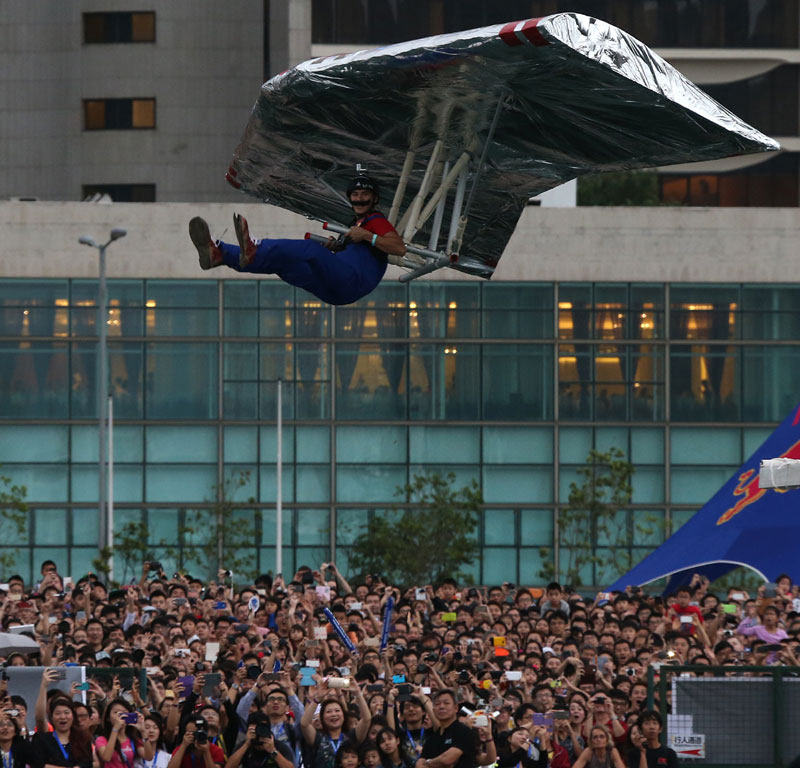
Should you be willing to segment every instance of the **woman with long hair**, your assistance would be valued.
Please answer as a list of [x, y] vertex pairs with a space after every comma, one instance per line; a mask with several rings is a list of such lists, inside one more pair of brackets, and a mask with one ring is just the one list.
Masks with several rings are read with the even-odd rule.
[[[35, 716], [37, 731], [32, 740], [32, 768], [49, 768], [53, 766], [63, 766], [67, 768], [92, 768], [92, 744], [87, 730], [79, 726], [70, 700], [59, 693], [47, 704], [47, 684], [60, 679], [59, 670], [55, 668], [48, 668], [43, 674], [35, 709]], [[54, 730], [49, 732], [50, 724]]]
[[[350, 714], [340, 699], [329, 698], [322, 702], [319, 711], [319, 729], [313, 723], [316, 708], [310, 703], [306, 707], [301, 720], [301, 727], [306, 747], [304, 755], [304, 764], [309, 768], [333, 768], [337, 752], [343, 744], [350, 742], [356, 747], [365, 740], [371, 719], [368, 705], [361, 690], [352, 678], [348, 678], [358, 701], [361, 718], [354, 729], [350, 731]], [[318, 679], [318, 692], [326, 692], [327, 686], [323, 678]]]
[[401, 742], [396, 733], [391, 728], [385, 727], [378, 732], [375, 740], [380, 756], [383, 768], [414, 768], [416, 761], [416, 755], [413, 757], [407, 754], [404, 755], [401, 749]]
[[145, 761], [152, 761], [155, 753], [155, 744], [142, 741], [143, 719], [141, 714], [132, 711], [126, 700], [119, 698], [112, 700], [107, 706], [103, 716], [100, 735], [96, 740], [97, 754], [101, 765], [110, 768], [133, 768], [134, 762], [137, 756]]
[[151, 745], [154, 749], [154, 753], [153, 757], [145, 760], [137, 755], [134, 764], [134, 768], [167, 768], [170, 758], [170, 754], [166, 749], [163, 734], [163, 720], [157, 713], [150, 713], [144, 717], [144, 721], [142, 727], [142, 743]]
[[594, 725], [589, 731], [589, 745], [580, 755], [572, 768], [625, 768], [619, 752], [613, 744], [611, 735], [607, 728], [601, 725]]
[[[548, 764], [548, 755], [549, 743], [546, 729], [537, 726], [532, 728], [524, 727], [518, 727], [512, 730], [508, 738], [508, 747], [509, 751], [498, 759], [496, 765], [500, 768], [511, 768], [515, 766], [522, 768], [545, 768]], [[531, 730], [533, 734], [533, 741], [531, 737]]]

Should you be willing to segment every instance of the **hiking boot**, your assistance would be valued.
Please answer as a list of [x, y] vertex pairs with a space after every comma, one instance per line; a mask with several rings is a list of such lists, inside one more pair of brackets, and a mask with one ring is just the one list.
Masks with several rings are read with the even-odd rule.
[[251, 238], [247, 221], [242, 215], [234, 213], [233, 218], [235, 231], [240, 249], [239, 266], [243, 268], [249, 267], [253, 262], [256, 252], [258, 243]]
[[212, 240], [207, 222], [200, 217], [195, 217], [190, 220], [189, 227], [189, 233], [192, 241], [198, 252], [200, 265], [202, 269], [207, 270], [219, 266], [223, 264], [223, 256], [216, 242]]

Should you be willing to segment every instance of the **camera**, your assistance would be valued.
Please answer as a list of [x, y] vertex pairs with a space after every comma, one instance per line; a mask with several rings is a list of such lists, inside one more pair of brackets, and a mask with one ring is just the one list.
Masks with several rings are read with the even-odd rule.
[[195, 672], [200, 673], [205, 673], [206, 669], [205, 664], [204, 662], [196, 662], [194, 666], [194, 668]]
[[255, 727], [255, 734], [257, 739], [268, 739], [271, 735], [271, 728], [269, 722], [258, 722]]
[[314, 583], [314, 579], [313, 574], [309, 571], [305, 571], [301, 577], [301, 583], [305, 585], [310, 585]]
[[427, 664], [421, 663], [417, 665], [416, 673], [421, 674], [426, 674], [429, 672], [429, 668]]
[[470, 681], [470, 674], [468, 670], [461, 670], [458, 674], [457, 679], [458, 684], [468, 684]]
[[626, 669], [625, 674], [630, 677], [635, 677], [636, 675], [636, 670], [630, 667]]
[[152, 572], [159, 572], [163, 570], [162, 565], [161, 563], [156, 561], [157, 562], [150, 562], [149, 566], [149, 570]]
[[440, 660], [436, 653], [429, 653], [422, 657], [426, 662], [431, 663], [436, 663]]
[[223, 572], [223, 576], [226, 578], [230, 578], [234, 575], [233, 574], [231, 570], [226, 570]]
[[202, 745], [206, 744], [208, 741], [208, 734], [206, 728], [199, 728], [195, 731], [194, 742], [195, 744]]
[[129, 725], [133, 725], [137, 723], [138, 719], [138, 713], [133, 712], [131, 713], [123, 713], [122, 718], [125, 723]]

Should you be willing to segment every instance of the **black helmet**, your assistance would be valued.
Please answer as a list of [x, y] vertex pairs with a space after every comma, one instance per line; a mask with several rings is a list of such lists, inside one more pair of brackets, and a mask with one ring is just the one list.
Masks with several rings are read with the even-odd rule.
[[372, 191], [376, 200], [379, 198], [379, 187], [377, 182], [372, 178], [366, 174], [360, 173], [349, 182], [346, 191], [348, 199], [353, 192], [360, 189]]

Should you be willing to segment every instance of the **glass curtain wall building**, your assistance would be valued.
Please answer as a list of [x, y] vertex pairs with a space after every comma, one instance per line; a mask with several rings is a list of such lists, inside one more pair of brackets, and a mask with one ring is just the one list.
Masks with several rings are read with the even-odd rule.
[[[334, 557], [345, 572], [349, 547], [368, 518], [391, 510], [396, 488], [422, 470], [453, 471], [458, 487], [476, 478], [483, 490], [485, 507], [478, 533], [482, 555], [472, 570], [476, 582], [535, 582], [543, 557], [566, 562], [569, 552], [557, 551], [556, 514], [590, 449], [620, 448], [635, 465], [633, 500], [622, 521], [632, 533], [631, 557], [636, 561], [692, 516], [795, 404], [800, 367], [800, 285], [586, 283], [416, 282], [409, 285], [385, 284], [358, 304], [333, 309], [277, 281], [148, 280], [110, 280], [108, 322], [111, 391], [114, 399], [114, 494], [116, 531], [129, 521], [146, 522], [154, 555], [163, 556], [165, 543], [194, 546], [178, 534], [188, 510], [212, 507], [217, 485], [244, 472], [247, 480], [234, 498], [236, 515], [251, 520], [258, 534], [247, 554], [255, 571], [274, 569], [275, 541], [277, 380], [283, 382], [283, 442], [284, 570]], [[84, 573], [97, 553], [96, 280], [73, 279], [6, 279], [0, 287], [0, 473], [28, 487], [29, 523], [25, 539], [5, 548], [26, 578], [47, 558], [54, 558], [66, 573]], [[608, 574], [586, 570], [584, 583], [603, 583]], [[641, 534], [644, 519], [659, 521], [656, 532]]]

